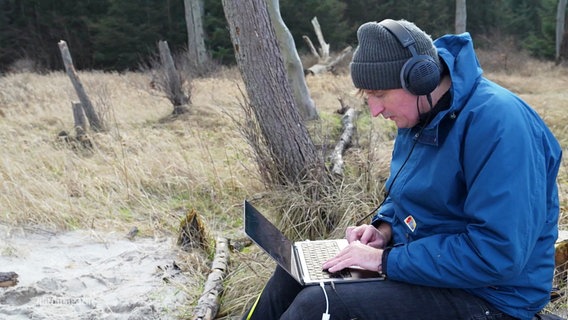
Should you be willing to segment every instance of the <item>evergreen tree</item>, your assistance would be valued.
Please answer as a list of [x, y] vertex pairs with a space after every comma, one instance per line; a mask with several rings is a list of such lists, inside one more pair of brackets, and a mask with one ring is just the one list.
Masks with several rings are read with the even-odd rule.
[[[136, 69], [141, 61], [156, 52], [158, 40], [167, 40], [173, 52], [185, 50], [187, 41], [183, 0], [174, 0], [0, 0], [0, 70], [4, 70], [16, 60], [26, 58], [49, 70], [63, 68], [57, 44], [60, 40], [66, 40], [73, 56], [75, 66], [79, 69], [92, 68], [113, 70]], [[280, 0], [281, 14], [294, 39], [299, 52], [308, 50], [301, 36], [306, 35], [317, 43], [311, 23], [312, 17], [317, 17], [326, 41], [331, 45], [331, 51], [340, 50], [347, 44], [356, 45], [356, 30], [363, 23], [369, 21], [380, 21], [386, 18], [405, 19], [416, 23], [434, 37], [454, 31], [455, 0], [378, 0], [370, 2], [366, 0]], [[554, 56], [554, 34], [556, 0], [478, 0], [467, 2], [468, 25], [466, 30], [471, 33], [477, 46], [492, 47], [498, 41], [503, 45], [511, 40], [537, 57], [550, 58]], [[212, 58], [223, 64], [234, 63], [234, 56], [221, 1], [205, 1], [204, 27], [207, 47]]]
[[556, 21], [555, 17], [557, 8], [557, 0], [544, 0], [540, 1], [540, 5], [537, 11], [537, 17], [539, 21], [539, 27], [528, 31], [528, 35], [522, 42], [522, 46], [529, 51], [532, 56], [539, 58], [554, 59], [555, 57]]
[[289, 0], [285, 1], [280, 1], [280, 7], [281, 15], [286, 25], [289, 29], [293, 37], [298, 51], [307, 51], [307, 47], [301, 36], [307, 35], [317, 46], [317, 41], [311, 21], [316, 16], [322, 30], [323, 35], [326, 41], [331, 47], [331, 51], [341, 51], [348, 42], [348, 37], [353, 31], [349, 26], [344, 17], [345, 3], [339, 0], [327, 0], [323, 1], [305, 0]]
[[117, 70], [134, 69], [145, 59], [157, 51], [157, 43], [161, 40], [166, 40], [174, 52], [185, 48], [186, 34], [183, 1], [168, 1], [164, 4], [163, 0], [135, 0], [131, 1], [109, 0], [110, 4], [108, 11], [94, 26], [94, 43], [96, 50], [93, 55], [95, 68]]
[[222, 64], [232, 64], [236, 63], [227, 22], [225, 18], [222, 3], [221, 1], [205, 1], [204, 6], [204, 19], [203, 19], [205, 34], [205, 42], [212, 58], [214, 60]]
[[69, 0], [62, 0], [58, 1], [52, 0], [5, 0], [2, 4], [2, 19], [7, 22], [2, 35], [3, 44], [0, 53], [0, 60], [5, 63], [9, 63], [20, 58], [28, 58], [49, 69], [58, 68], [62, 65], [57, 43], [61, 40], [67, 41], [74, 55], [74, 62], [79, 66], [89, 66], [89, 57], [92, 48], [89, 41], [88, 17], [94, 17], [100, 12], [99, 8], [104, 7], [105, 1], [94, 1], [80, 2]]

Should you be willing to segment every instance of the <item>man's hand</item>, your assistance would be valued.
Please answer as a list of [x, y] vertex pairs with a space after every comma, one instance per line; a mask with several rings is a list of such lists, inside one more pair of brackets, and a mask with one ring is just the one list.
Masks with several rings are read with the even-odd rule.
[[389, 240], [385, 234], [373, 226], [371, 225], [362, 225], [355, 227], [351, 226], [346, 229], [346, 238], [350, 244], [356, 241], [359, 241], [363, 244], [374, 248], [381, 249], [385, 248]]
[[331, 273], [337, 272], [345, 268], [356, 266], [367, 270], [381, 272], [382, 270], [382, 256], [383, 250], [375, 248], [364, 244], [359, 241], [352, 242], [337, 255], [333, 258], [325, 262], [322, 266], [323, 270], [326, 270]]

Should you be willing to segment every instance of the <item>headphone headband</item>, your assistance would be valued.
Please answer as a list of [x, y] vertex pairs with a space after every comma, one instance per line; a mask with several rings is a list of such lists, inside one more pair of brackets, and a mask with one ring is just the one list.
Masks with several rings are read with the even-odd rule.
[[397, 39], [401, 46], [409, 50], [412, 56], [403, 66], [400, 73], [402, 87], [411, 93], [418, 96], [429, 95], [438, 85], [440, 81], [440, 69], [432, 57], [428, 55], [423, 55], [419, 54], [415, 46], [416, 40], [412, 35], [409, 30], [397, 21], [390, 19], [386, 19], [378, 23], [392, 34]]
[[391, 19], [387, 19], [380, 22], [380, 24], [388, 30], [392, 34], [396, 37], [401, 45], [406, 48], [413, 46], [416, 42], [413, 37], [407, 29], [397, 22]]

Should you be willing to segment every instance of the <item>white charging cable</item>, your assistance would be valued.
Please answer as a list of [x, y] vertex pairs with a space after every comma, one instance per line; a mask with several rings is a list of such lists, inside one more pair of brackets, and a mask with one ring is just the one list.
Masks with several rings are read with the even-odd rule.
[[330, 319], [329, 308], [329, 302], [326, 290], [325, 289], [324, 284], [321, 280], [320, 282], [320, 287], [322, 288], [326, 301], [326, 309], [325, 313], [322, 314], [322, 320], [328, 320]]

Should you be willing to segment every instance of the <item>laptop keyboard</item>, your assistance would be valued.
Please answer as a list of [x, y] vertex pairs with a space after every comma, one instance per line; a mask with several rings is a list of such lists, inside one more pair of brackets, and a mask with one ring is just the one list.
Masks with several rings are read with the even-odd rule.
[[321, 242], [303, 242], [300, 244], [304, 253], [304, 255], [310, 278], [313, 280], [324, 280], [332, 278], [349, 278], [351, 275], [348, 269], [344, 269], [336, 273], [332, 273], [322, 270], [322, 266], [325, 261], [335, 256], [339, 251], [339, 247], [335, 241], [325, 241]]

